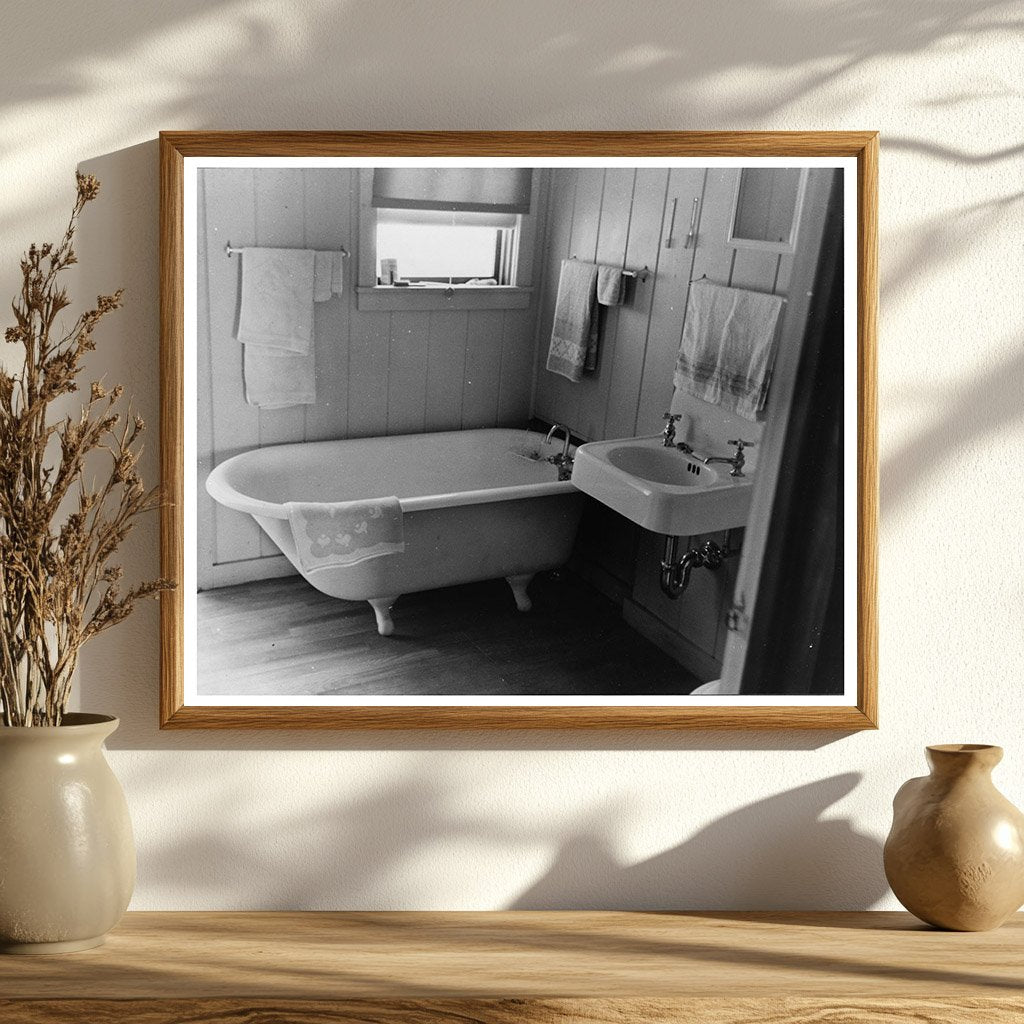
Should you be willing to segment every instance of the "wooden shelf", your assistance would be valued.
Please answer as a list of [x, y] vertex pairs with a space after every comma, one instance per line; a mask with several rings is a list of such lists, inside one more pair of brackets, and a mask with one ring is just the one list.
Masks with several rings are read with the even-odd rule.
[[62, 956], [0, 956], [0, 1019], [5, 1023], [168, 1024], [185, 1020], [192, 1024], [323, 1024], [329, 1020], [429, 1024], [442, 1022], [644, 1024], [741, 1024], [784, 1021], [865, 1024], [906, 1020], [937, 1022], [985, 1021], [989, 1024], [1024, 1020], [1024, 914], [993, 933], [936, 932], [903, 913], [634, 913], [592, 912], [424, 913], [162, 913], [129, 913], [101, 948]]

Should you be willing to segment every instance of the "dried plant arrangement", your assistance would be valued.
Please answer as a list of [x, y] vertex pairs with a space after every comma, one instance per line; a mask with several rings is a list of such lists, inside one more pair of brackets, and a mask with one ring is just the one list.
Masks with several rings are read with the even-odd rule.
[[[59, 276], [77, 261], [73, 243], [79, 217], [86, 204], [98, 196], [99, 183], [92, 175], [77, 174], [77, 200], [64, 235], [59, 244], [32, 245], [21, 261], [22, 287], [12, 303], [15, 323], [5, 330], [6, 342], [23, 347], [23, 365], [18, 375], [0, 370], [0, 698], [3, 726], [59, 725], [66, 710], [80, 649], [88, 640], [129, 616], [137, 601], [173, 586], [165, 579], [154, 579], [122, 590], [123, 569], [110, 561], [140, 515], [159, 505], [159, 489], [146, 490], [137, 469], [145, 423], [128, 405], [123, 414], [116, 409], [125, 391], [120, 384], [109, 389], [94, 380], [79, 414], [53, 417], [52, 403], [78, 391], [83, 357], [95, 348], [93, 334], [100, 320], [121, 306], [122, 290], [97, 298], [96, 306], [81, 314], [67, 330], [57, 319], [71, 302]], [[93, 461], [103, 460], [106, 479], [92, 477]]]

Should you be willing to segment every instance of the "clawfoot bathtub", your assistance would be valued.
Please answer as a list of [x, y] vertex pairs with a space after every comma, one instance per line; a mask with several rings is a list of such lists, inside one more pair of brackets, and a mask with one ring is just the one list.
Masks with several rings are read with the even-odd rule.
[[[567, 481], [557, 481], [557, 469], [542, 458], [555, 450], [543, 444], [543, 435], [508, 429], [486, 429], [271, 446], [237, 455], [223, 462], [207, 477], [206, 488], [219, 503], [252, 516], [311, 586], [332, 597], [371, 603], [381, 636], [394, 632], [392, 609], [401, 594], [502, 577], [509, 582], [518, 610], [529, 611], [528, 583], [536, 573], [562, 566], [569, 558], [582, 509], [583, 496]], [[285, 508], [285, 502], [341, 502], [397, 495], [402, 508], [405, 550], [346, 566], [332, 566], [307, 574], [301, 569]], [[534, 461], [523, 455], [535, 451], [543, 457]]]

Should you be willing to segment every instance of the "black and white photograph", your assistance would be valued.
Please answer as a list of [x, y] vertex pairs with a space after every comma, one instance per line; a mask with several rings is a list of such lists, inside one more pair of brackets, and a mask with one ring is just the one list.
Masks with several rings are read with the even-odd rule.
[[185, 702], [197, 706], [581, 706], [851, 705], [857, 694], [857, 481], [856, 160], [847, 158], [637, 158], [328, 158], [188, 160], [184, 193]]

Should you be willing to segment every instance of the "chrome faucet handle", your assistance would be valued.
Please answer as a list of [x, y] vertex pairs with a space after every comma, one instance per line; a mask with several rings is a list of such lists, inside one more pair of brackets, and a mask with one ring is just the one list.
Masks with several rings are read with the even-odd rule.
[[737, 446], [738, 452], [741, 452], [745, 447], [749, 448], [756, 447], [756, 443], [747, 441], [740, 439], [735, 440], [730, 440], [726, 442], [731, 445]]
[[663, 443], [665, 447], [671, 447], [675, 439], [676, 434], [675, 423], [681, 419], [681, 414], [673, 414], [667, 412], [662, 416], [666, 422], [662, 433]]

